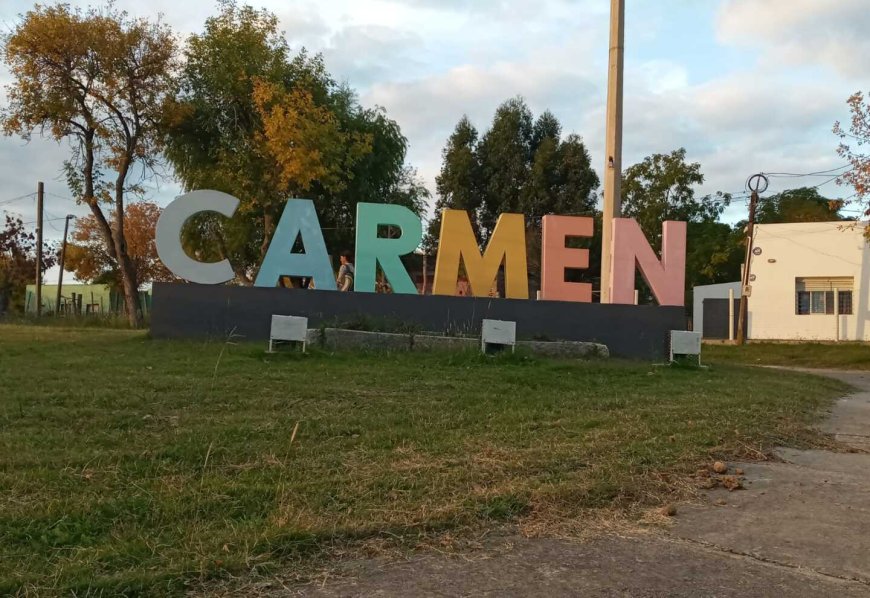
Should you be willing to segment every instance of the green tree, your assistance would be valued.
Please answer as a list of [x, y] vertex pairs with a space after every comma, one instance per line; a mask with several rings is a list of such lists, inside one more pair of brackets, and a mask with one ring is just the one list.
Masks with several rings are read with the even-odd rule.
[[[36, 238], [34, 234], [25, 230], [23, 222], [18, 218], [14, 218], [6, 214], [4, 227], [0, 232], [0, 315], [10, 311], [23, 311], [26, 286], [32, 283], [36, 268]], [[56, 262], [54, 249], [44, 243], [42, 254], [42, 273], [53, 266]]]
[[356, 102], [356, 97], [349, 88], [340, 88], [339, 96], [345, 98], [337, 113], [348, 129], [370, 136], [372, 150], [354, 163], [344, 175], [345, 183], [340, 191], [329, 193], [315, 182], [313, 198], [318, 206], [318, 210], [328, 243], [337, 250], [350, 249], [354, 246], [357, 202], [403, 205], [419, 215], [425, 214], [430, 194], [413, 168], [406, 161], [408, 143], [398, 124], [387, 116], [383, 109], [362, 108]]
[[475, 233], [479, 235], [478, 221], [482, 198], [480, 163], [477, 154], [478, 132], [467, 116], [463, 116], [457, 124], [442, 152], [442, 165], [440, 173], [436, 178], [436, 187], [437, 197], [434, 217], [429, 224], [426, 246], [428, 252], [435, 248], [440, 230], [441, 212], [445, 209], [453, 209], [464, 210], [470, 213]]
[[690, 296], [692, 289], [697, 286], [733, 282], [740, 279], [741, 268], [745, 254], [745, 239], [742, 225], [732, 227], [727, 224], [710, 220], [699, 222], [688, 222], [687, 227], [687, 242], [686, 286]]
[[704, 183], [704, 177], [699, 163], [686, 163], [686, 149], [681, 148], [668, 154], [655, 154], [628, 168], [623, 175], [622, 191], [623, 195], [622, 215], [637, 220], [648, 239], [656, 246], [660, 246], [663, 222], [669, 220], [692, 222], [716, 221], [730, 201], [730, 196], [720, 193], [715, 196], [696, 197], [696, 187]]
[[[440, 223], [440, 212], [446, 208], [466, 210], [471, 214], [473, 227], [484, 245], [491, 235], [499, 215], [503, 213], [522, 213], [526, 216], [528, 261], [531, 281], [534, 287], [540, 266], [541, 238], [541, 220], [548, 214], [582, 214], [595, 215], [599, 179], [591, 166], [589, 153], [580, 136], [572, 134], [562, 139], [562, 125], [551, 112], [545, 111], [536, 119], [522, 98], [513, 98], [503, 103], [497, 110], [489, 130], [480, 139], [477, 130], [466, 116], [460, 120], [442, 152], [442, 168], [437, 180], [436, 212], [427, 237], [427, 249], [434, 249]], [[577, 246], [588, 247], [588, 242], [577, 240]], [[588, 272], [580, 279], [587, 280]]]
[[844, 204], [842, 200], [834, 200], [823, 197], [816, 188], [809, 188], [805, 187], [786, 191], [768, 198], [762, 198], [759, 203], [757, 214], [757, 222], [761, 224], [799, 222], [822, 222], [843, 220], [840, 211]]
[[527, 217], [527, 225], [538, 228], [544, 215], [555, 212], [558, 204], [561, 184], [560, 142], [557, 131], [552, 131], [556, 136], [546, 135], [537, 140], [532, 157], [527, 179], [522, 189], [520, 211]]
[[[730, 202], [730, 196], [722, 193], [700, 197], [696, 196], [696, 188], [705, 182], [700, 164], [686, 162], [686, 150], [681, 148], [668, 154], [654, 154], [626, 170], [623, 179], [623, 215], [638, 221], [647, 238], [655, 249], [661, 249], [662, 222], [670, 220], [687, 222], [687, 257], [686, 284], [689, 297], [693, 286], [738, 280], [743, 249], [741, 235], [735, 232], [727, 225], [718, 222], [719, 217]], [[645, 300], [649, 300], [652, 295], [638, 276], [638, 286]]]
[[168, 117], [167, 155], [185, 189], [212, 188], [230, 193], [241, 200], [240, 212], [232, 219], [202, 214], [185, 229], [184, 244], [194, 254], [230, 259], [240, 282], [250, 285], [266, 251], [283, 207], [289, 197], [303, 197], [314, 200], [328, 244], [336, 249], [352, 246], [356, 203], [393, 201], [421, 211], [426, 199], [425, 190], [405, 163], [407, 143], [396, 123], [387, 118], [381, 109], [362, 109], [351, 89], [339, 85], [330, 77], [320, 56], [310, 57], [304, 50], [292, 57], [274, 14], [225, 0], [218, 15], [207, 19], [204, 32], [189, 39], [179, 90]]
[[504, 102], [497, 110], [490, 128], [483, 136], [478, 147], [478, 156], [482, 175], [481, 196], [481, 209], [479, 217], [479, 229], [484, 241], [488, 240], [501, 213], [521, 213], [527, 205], [524, 199], [528, 186], [533, 156], [532, 143], [534, 129], [532, 112], [520, 97]]
[[[461, 119], [442, 152], [442, 168], [437, 180], [436, 225], [441, 209], [448, 208], [468, 210], [471, 214], [476, 231], [486, 243], [500, 213], [524, 213], [529, 228], [539, 229], [542, 217], [548, 214], [594, 214], [599, 180], [591, 165], [588, 151], [580, 136], [572, 134], [562, 139], [562, 126], [553, 114], [547, 110], [536, 120], [522, 98], [514, 98], [502, 104], [497, 110], [490, 129], [479, 140], [477, 130], [466, 116]], [[438, 231], [433, 224], [429, 234]]]
[[599, 187], [599, 179], [591, 164], [590, 154], [581, 137], [576, 134], [571, 134], [560, 143], [559, 150], [559, 184], [556, 204], [551, 211], [558, 214], [592, 215], [596, 213], [597, 199], [597, 191]]
[[531, 148], [533, 153], [537, 151], [541, 144], [546, 139], [560, 140], [562, 132], [562, 125], [554, 114], [546, 109], [538, 118], [535, 122], [532, 131]]
[[[130, 325], [141, 325], [137, 274], [128, 251], [124, 222], [127, 193], [139, 193], [142, 178], [154, 172], [163, 148], [160, 128], [167, 99], [173, 90], [173, 74], [176, 69], [176, 46], [172, 32], [162, 23], [130, 18], [126, 13], [115, 10], [111, 4], [99, 9], [81, 10], [61, 4], [50, 6], [36, 5], [3, 41], [4, 60], [12, 75], [12, 83], [7, 86], [8, 105], [0, 119], [5, 134], [29, 138], [35, 132], [71, 144], [71, 156], [65, 165], [68, 183], [76, 196], [91, 209], [110, 260], [115, 261], [120, 274]], [[103, 206], [112, 208], [107, 215]]]

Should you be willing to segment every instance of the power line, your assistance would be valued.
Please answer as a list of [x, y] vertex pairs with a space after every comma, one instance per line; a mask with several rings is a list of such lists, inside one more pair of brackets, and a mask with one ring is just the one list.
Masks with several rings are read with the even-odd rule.
[[46, 192], [46, 195], [59, 199], [70, 202], [74, 204], [78, 205], [77, 201], [73, 199], [55, 194], [51, 192]]
[[[848, 172], [841, 173], [829, 178], [821, 183], [809, 187], [805, 187], [802, 189], [814, 190], [818, 189], [838, 180], [844, 175], [852, 171], [846, 171]], [[780, 193], [774, 194], [774, 196], [791, 191], [794, 191], [798, 189], [793, 188], [781, 191]], [[766, 198], [761, 198], [762, 202], [763, 201], [771, 198], [770, 197]], [[858, 194], [853, 194], [849, 199], [856, 196]], [[813, 176], [811, 175], [798, 175], [801, 176]], [[771, 176], [767, 173], [763, 173], [767, 176]]]
[[769, 173], [765, 172], [764, 174], [770, 177], [802, 177], [825, 176], [838, 171], [844, 170], [852, 165], [850, 163], [842, 166], [828, 170], [800, 174], [796, 173], [780, 172]]
[[[65, 217], [55, 217], [57, 218], [44, 219], [43, 222], [51, 222], [65, 219]], [[35, 220], [31, 221], [30, 221], [22, 223], [23, 226], [26, 226], [35, 224], [38, 222]]]
[[5, 205], [26, 199], [33, 198], [37, 193], [31, 193], [3, 201], [0, 201], [0, 205]]
[[[841, 177], [843, 175], [837, 175], [824, 182], [812, 187], [809, 188], [812, 189], [817, 189], [830, 183], [835, 181]], [[847, 173], [842, 173], [845, 174]]]

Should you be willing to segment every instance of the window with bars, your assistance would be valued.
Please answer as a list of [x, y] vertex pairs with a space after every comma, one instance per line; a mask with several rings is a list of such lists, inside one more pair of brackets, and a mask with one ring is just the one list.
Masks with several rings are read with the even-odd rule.
[[796, 278], [796, 314], [801, 315], [833, 315], [837, 312], [841, 315], [853, 315], [853, 292], [854, 278]]

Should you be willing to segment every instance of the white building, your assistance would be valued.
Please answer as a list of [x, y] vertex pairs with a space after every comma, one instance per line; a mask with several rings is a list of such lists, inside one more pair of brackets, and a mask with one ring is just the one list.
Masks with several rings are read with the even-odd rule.
[[870, 337], [870, 323], [867, 316], [870, 308], [870, 248], [864, 236], [866, 224], [850, 222], [826, 222], [758, 225], [756, 229], [751, 269], [751, 292], [748, 305], [748, 339], [755, 340], [868, 341]]

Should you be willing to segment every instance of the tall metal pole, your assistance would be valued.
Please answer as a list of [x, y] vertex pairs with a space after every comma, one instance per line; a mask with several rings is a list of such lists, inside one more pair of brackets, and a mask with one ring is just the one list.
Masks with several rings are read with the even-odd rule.
[[747, 245], [743, 270], [742, 285], [737, 327], [736, 344], [741, 345], [745, 344], [746, 338], [746, 325], [748, 306], [748, 300], [750, 292], [750, 273], [754, 236], [754, 226], [755, 216], [758, 198], [758, 194], [753, 192], [750, 199], [749, 221], [747, 227]]
[[747, 227], [747, 247], [743, 271], [741, 295], [739, 308], [736, 341], [736, 345], [744, 345], [746, 341], [748, 324], [748, 301], [751, 294], [751, 266], [754, 246], [754, 232], [759, 195], [767, 190], [769, 182], [766, 176], [762, 174], [758, 174], [751, 177], [748, 183], [751, 193], [749, 212], [749, 219]]
[[55, 315], [60, 315], [60, 310], [65, 261], [65, 256], [67, 245], [68, 229], [70, 220], [75, 217], [72, 215], [67, 215], [65, 220], [63, 240], [59, 263], [60, 272], [59, 273], [57, 290], [55, 308]]
[[611, 303], [612, 235], [613, 220], [621, 215], [621, 184], [622, 162], [624, 54], [625, 10], [625, 0], [611, 0], [611, 18], [608, 87], [605, 164], [604, 175], [603, 233], [601, 275], [601, 303]]
[[36, 224], [37, 228], [36, 235], [36, 277], [35, 284], [36, 314], [38, 318], [42, 311], [42, 263], [43, 241], [44, 197], [44, 186], [43, 182], [38, 182], [37, 201], [37, 217]]

